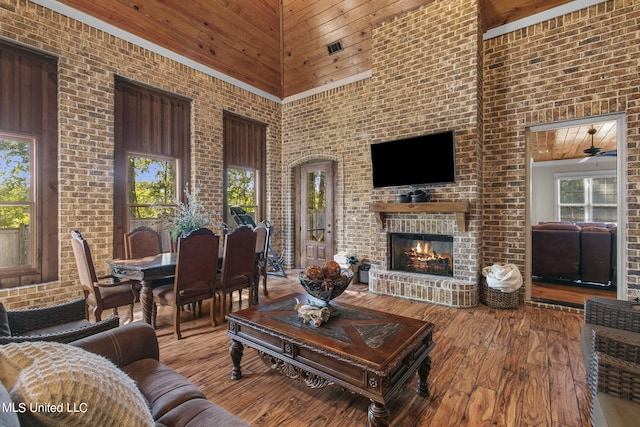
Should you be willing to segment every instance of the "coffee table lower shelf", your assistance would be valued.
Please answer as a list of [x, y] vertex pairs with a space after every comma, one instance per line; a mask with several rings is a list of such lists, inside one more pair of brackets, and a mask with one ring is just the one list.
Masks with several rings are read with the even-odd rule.
[[417, 394], [425, 397], [429, 395], [427, 379], [431, 368], [431, 359], [429, 355], [434, 346], [432, 338], [434, 326], [430, 323], [365, 308], [335, 303], [341, 314], [318, 329], [300, 322], [294, 309], [295, 298], [302, 299], [305, 295], [293, 295], [229, 314], [227, 336], [231, 337], [230, 354], [233, 366], [231, 378], [235, 380], [242, 378], [241, 362], [245, 345], [254, 348], [265, 363], [274, 370], [299, 381], [311, 388], [319, 388], [334, 385], [359, 394], [371, 400], [368, 411], [368, 426], [389, 426], [390, 415], [386, 405], [413, 374], [418, 373]]

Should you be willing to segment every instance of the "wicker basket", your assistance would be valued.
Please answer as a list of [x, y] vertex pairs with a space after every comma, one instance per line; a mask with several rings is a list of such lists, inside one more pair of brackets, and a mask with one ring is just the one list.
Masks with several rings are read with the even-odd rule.
[[507, 293], [489, 287], [486, 282], [486, 278], [482, 277], [480, 281], [480, 299], [481, 303], [493, 308], [510, 309], [518, 307], [518, 291]]

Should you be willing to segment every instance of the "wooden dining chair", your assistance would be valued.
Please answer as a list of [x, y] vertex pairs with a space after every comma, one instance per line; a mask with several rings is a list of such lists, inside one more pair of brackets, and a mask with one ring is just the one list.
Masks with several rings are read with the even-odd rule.
[[242, 226], [237, 228], [231, 233], [225, 236], [224, 248], [220, 281], [220, 292], [222, 297], [221, 306], [222, 319], [226, 317], [227, 309], [226, 297], [229, 296], [229, 300], [228, 309], [231, 310], [233, 292], [238, 290], [240, 295], [239, 304], [241, 307], [241, 300], [242, 290], [249, 288], [249, 301], [252, 302], [257, 295], [253, 296], [254, 288], [254, 277], [256, 265], [255, 259], [256, 239], [256, 233], [248, 226]]
[[139, 226], [124, 235], [125, 257], [127, 259], [136, 259], [156, 255], [163, 252], [161, 235], [155, 230], [146, 226]]
[[80, 282], [85, 298], [87, 306], [87, 320], [89, 317], [89, 307], [91, 307], [96, 321], [101, 321], [103, 311], [109, 309], [113, 310], [114, 315], [118, 315], [117, 311], [118, 307], [129, 306], [129, 319], [133, 321], [133, 313], [134, 303], [139, 300], [139, 282], [127, 280], [123, 281], [110, 275], [98, 277], [96, 274], [89, 245], [80, 232], [76, 230], [71, 232], [71, 241], [78, 272]]
[[263, 294], [268, 297], [267, 284], [267, 251], [269, 240], [269, 228], [262, 222], [257, 224], [253, 231], [256, 233], [256, 246], [255, 250], [256, 262], [256, 273], [254, 280], [256, 283], [256, 288], [259, 288], [260, 277], [262, 277], [263, 287]]
[[194, 318], [196, 314], [196, 305], [206, 299], [211, 298], [211, 321], [213, 326], [217, 325], [215, 318], [215, 301], [214, 296], [217, 283], [218, 256], [219, 250], [219, 237], [210, 230], [205, 228], [201, 228], [192, 232], [186, 237], [178, 237], [177, 248], [175, 278], [173, 283], [152, 288], [153, 301], [152, 324], [155, 328], [157, 311], [157, 304], [173, 306], [173, 314], [174, 334], [177, 339], [181, 339], [180, 320], [181, 309], [182, 305], [193, 305]]

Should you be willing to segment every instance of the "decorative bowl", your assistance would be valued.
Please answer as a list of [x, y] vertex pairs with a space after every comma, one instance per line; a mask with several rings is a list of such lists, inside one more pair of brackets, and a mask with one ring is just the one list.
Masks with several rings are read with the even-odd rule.
[[309, 295], [309, 305], [317, 307], [328, 307], [331, 317], [336, 317], [339, 313], [337, 309], [329, 304], [329, 302], [340, 295], [346, 290], [354, 275], [354, 272], [348, 269], [342, 269], [340, 278], [332, 280], [328, 279], [322, 280], [310, 280], [304, 276], [304, 271], [299, 273], [299, 279], [302, 286]]

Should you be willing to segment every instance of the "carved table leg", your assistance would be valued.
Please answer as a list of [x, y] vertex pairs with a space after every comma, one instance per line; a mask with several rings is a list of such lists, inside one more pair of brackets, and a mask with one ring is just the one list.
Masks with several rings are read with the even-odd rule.
[[238, 380], [242, 377], [241, 366], [241, 361], [243, 354], [244, 348], [243, 344], [236, 340], [232, 340], [229, 348], [230, 355], [233, 365], [231, 377], [232, 380]]
[[368, 412], [368, 418], [367, 427], [389, 427], [390, 423], [390, 414], [388, 408], [383, 404], [372, 401], [369, 407]]
[[146, 280], [142, 280], [141, 282], [140, 299], [142, 311], [143, 318], [144, 322], [148, 324], [152, 324], [152, 299], [150, 282]]
[[421, 364], [418, 369], [418, 375], [419, 377], [416, 392], [419, 396], [424, 397], [429, 396], [428, 384], [427, 380], [431, 369], [431, 357], [427, 356]]

